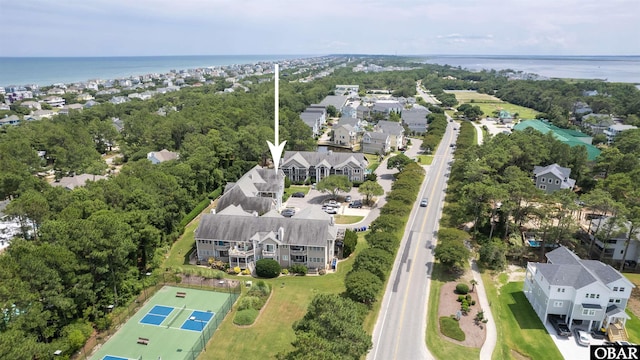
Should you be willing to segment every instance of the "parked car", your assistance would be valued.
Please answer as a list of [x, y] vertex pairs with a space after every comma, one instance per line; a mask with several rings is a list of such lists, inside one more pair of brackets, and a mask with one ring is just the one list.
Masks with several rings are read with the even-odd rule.
[[293, 217], [291, 216], [295, 215], [295, 209], [289, 208], [285, 208], [281, 213], [282, 216], [287, 217]]
[[559, 336], [567, 336], [565, 337], [571, 336], [571, 332], [568, 326], [561, 316], [557, 315], [549, 315], [549, 320]]
[[291, 196], [295, 198], [304, 198], [305, 196], [306, 195], [302, 192], [296, 192], [291, 195]]
[[349, 207], [352, 208], [362, 208], [362, 201], [360, 200], [355, 200], [349, 204]]
[[345, 198], [345, 202], [350, 203], [352, 201], [352, 197], [349, 195], [348, 194]]
[[337, 209], [334, 207], [323, 207], [323, 210], [328, 214], [337, 214]]
[[339, 207], [340, 205], [337, 201], [333, 200], [329, 200], [323, 204], [323, 206], [328, 207]]
[[582, 346], [588, 346], [590, 345], [590, 341], [586, 332], [578, 329], [574, 329], [574, 331], [575, 336], [576, 340], [577, 343]]
[[422, 198], [420, 202], [420, 206], [423, 207], [427, 207], [428, 205], [428, 199], [426, 198]]

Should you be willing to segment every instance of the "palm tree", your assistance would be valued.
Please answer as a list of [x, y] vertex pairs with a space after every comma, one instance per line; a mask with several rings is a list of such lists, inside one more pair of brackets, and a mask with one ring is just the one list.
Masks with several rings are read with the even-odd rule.
[[473, 278], [470, 282], [472, 286], [471, 292], [474, 292], [475, 286], [477, 283], [478, 282], [474, 279]]

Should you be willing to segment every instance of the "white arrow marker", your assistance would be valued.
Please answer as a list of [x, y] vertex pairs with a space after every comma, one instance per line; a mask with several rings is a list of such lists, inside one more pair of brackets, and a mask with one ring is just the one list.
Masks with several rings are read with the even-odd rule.
[[[275, 134], [275, 140], [273, 144], [269, 141], [267, 141], [272, 157], [274, 166], [274, 170], [277, 172], [279, 168], [279, 162], [281, 158], [286, 142], [286, 140], [281, 143], [279, 143], [279, 64], [275, 64], [275, 128], [274, 126]], [[275, 143], [280, 145], [274, 145], [274, 143]]]

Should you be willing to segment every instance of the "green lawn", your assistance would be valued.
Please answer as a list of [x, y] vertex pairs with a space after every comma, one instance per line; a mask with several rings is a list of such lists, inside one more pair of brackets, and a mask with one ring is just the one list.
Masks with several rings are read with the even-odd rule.
[[310, 187], [308, 186], [292, 185], [284, 190], [283, 201], [285, 201], [294, 193], [298, 192], [302, 192], [306, 195], [310, 191]]
[[380, 163], [379, 160], [379, 156], [378, 156], [374, 154], [364, 154], [366, 159], [367, 159], [368, 165], [367, 170], [370, 170], [372, 173], [376, 170]]
[[431, 277], [431, 285], [429, 297], [429, 303], [427, 319], [427, 328], [426, 341], [429, 351], [438, 359], [457, 360], [478, 359], [480, 355], [480, 349], [467, 347], [455, 344], [447, 340], [440, 334], [439, 329], [438, 307], [440, 295], [440, 291], [443, 284], [449, 281], [455, 281], [454, 277], [446, 272], [439, 263], [435, 263]]
[[188, 254], [195, 245], [194, 233], [199, 223], [198, 221], [193, 221], [192, 223], [186, 226], [183, 234], [173, 245], [168, 257], [165, 261], [163, 267], [168, 268], [185, 265], [188, 264]]
[[207, 346], [207, 351], [198, 356], [200, 360], [228, 358], [232, 353], [234, 358], [246, 360], [254, 359], [258, 360], [275, 358], [276, 354], [288, 351], [292, 349], [291, 343], [295, 338], [292, 326], [294, 322], [301, 319], [307, 312], [307, 307], [314, 295], [321, 293], [340, 293], [344, 291], [344, 275], [351, 270], [354, 257], [367, 246], [362, 233], [359, 233], [359, 239], [355, 253], [348, 259], [339, 263], [337, 272], [321, 276], [282, 276], [278, 278], [264, 280], [273, 287], [273, 293], [255, 323], [249, 327], [239, 327], [233, 324], [231, 320], [236, 312], [235, 308], [220, 326], [212, 339]]
[[544, 326], [529, 304], [522, 290], [524, 282], [511, 282], [505, 283], [505, 277], [499, 279], [498, 284], [486, 271], [482, 275], [485, 288], [491, 307], [492, 314], [496, 323], [498, 340], [492, 358], [497, 360], [512, 359], [520, 359], [524, 357], [531, 359], [559, 359], [563, 358]]
[[536, 110], [505, 102], [493, 96], [471, 91], [446, 91], [455, 94], [456, 98], [460, 104], [473, 102], [473, 105], [478, 105], [485, 115], [492, 116], [494, 111], [503, 109], [509, 111], [512, 115], [518, 113], [520, 119], [534, 119], [538, 113]]
[[417, 155], [418, 163], [422, 165], [431, 165], [431, 164], [433, 160], [433, 155]]
[[364, 216], [348, 215], [335, 215], [334, 217], [336, 224], [354, 224], [360, 222], [363, 218], [364, 220]]

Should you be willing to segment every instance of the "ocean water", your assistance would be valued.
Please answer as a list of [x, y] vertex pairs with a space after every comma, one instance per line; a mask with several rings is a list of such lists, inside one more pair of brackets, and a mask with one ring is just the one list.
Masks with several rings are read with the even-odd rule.
[[70, 83], [84, 81], [91, 79], [113, 79], [135, 75], [142, 75], [152, 73], [165, 73], [171, 70], [179, 70], [215, 66], [241, 64], [250, 64], [265, 61], [275, 61], [311, 57], [302, 55], [218, 55], [214, 56], [155, 56], [131, 57], [0, 57], [0, 86], [35, 84], [42, 86], [50, 85], [56, 83]]
[[611, 82], [620, 82], [640, 84], [640, 56], [467, 56], [445, 55], [435, 55], [431, 56], [424, 56], [424, 62], [434, 64], [449, 65], [474, 71], [494, 69], [499, 70], [509, 69], [531, 73], [551, 78], [601, 79]]

